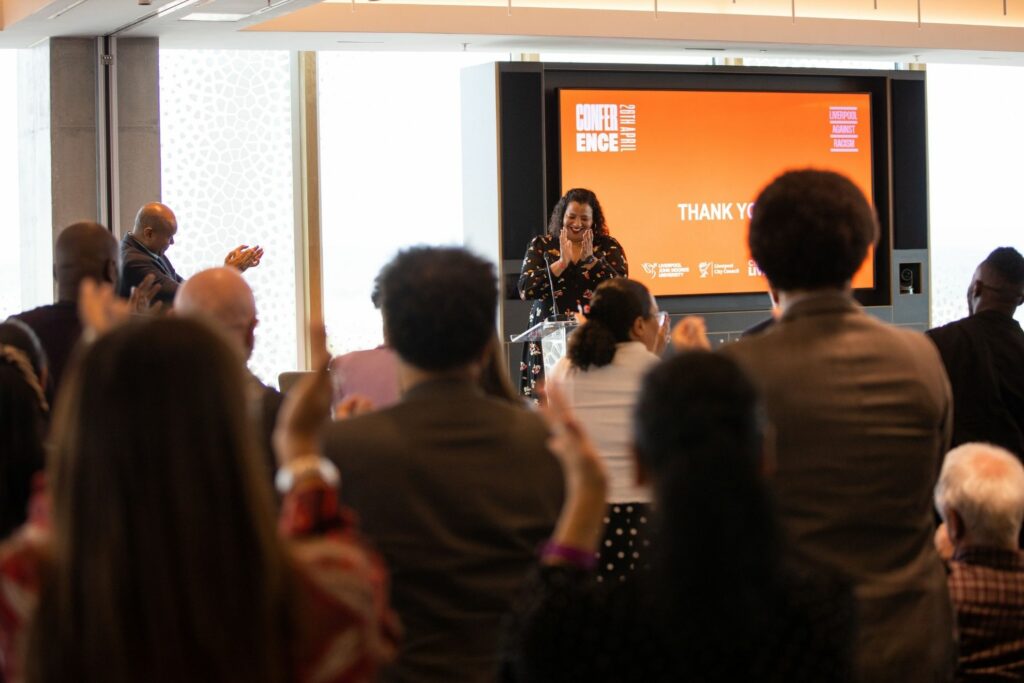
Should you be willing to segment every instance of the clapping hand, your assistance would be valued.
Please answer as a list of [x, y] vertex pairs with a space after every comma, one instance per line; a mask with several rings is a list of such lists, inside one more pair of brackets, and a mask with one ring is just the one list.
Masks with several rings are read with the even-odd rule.
[[711, 346], [707, 336], [704, 320], [698, 316], [686, 316], [676, 325], [671, 334], [671, 339], [673, 346], [677, 351], [688, 350], [710, 350]]
[[567, 229], [562, 228], [559, 234], [559, 260], [556, 264], [560, 264], [562, 270], [568, 267], [571, 263], [572, 248]]
[[132, 288], [130, 296], [128, 301], [130, 313], [138, 315], [154, 315], [160, 312], [163, 307], [163, 302], [152, 302], [153, 297], [161, 290], [161, 285], [156, 282], [156, 276], [151, 273], [145, 276], [141, 283], [137, 286]]
[[86, 340], [90, 341], [112, 329], [130, 318], [132, 311], [131, 303], [116, 296], [112, 285], [108, 283], [98, 283], [90, 278], [86, 278], [81, 281], [79, 290], [78, 307], [79, 315], [83, 328], [83, 335]]
[[557, 382], [549, 381], [544, 388], [545, 401], [541, 406], [540, 411], [552, 434], [547, 444], [559, 461], [566, 479], [567, 493], [592, 493], [597, 495], [603, 500], [608, 485], [606, 468], [589, 436], [574, 415]]
[[263, 248], [259, 246], [249, 247], [243, 244], [237, 247], [228, 254], [224, 260], [224, 265], [234, 267], [243, 272], [249, 268], [258, 266], [264, 253]]
[[584, 232], [582, 243], [582, 247], [580, 259], [581, 261], [585, 262], [594, 255], [593, 238], [593, 229]]

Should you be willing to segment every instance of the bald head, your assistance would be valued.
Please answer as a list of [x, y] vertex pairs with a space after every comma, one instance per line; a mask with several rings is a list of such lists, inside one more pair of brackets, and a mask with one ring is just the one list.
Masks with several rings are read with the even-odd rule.
[[946, 455], [935, 491], [935, 504], [950, 529], [950, 538], [957, 544], [1016, 548], [1024, 513], [1024, 467], [1016, 457], [1002, 448], [990, 444], [970, 443], [955, 448]]
[[62, 301], [77, 301], [80, 282], [85, 278], [90, 278], [98, 282], [107, 282], [115, 286], [117, 281], [119, 251], [117, 242], [109, 231], [102, 225], [92, 222], [78, 222], [67, 227], [59, 234], [54, 247], [54, 275], [58, 285], [58, 299]]
[[177, 223], [175, 214], [170, 208], [163, 204], [156, 202], [144, 204], [137, 214], [131, 235], [149, 250], [159, 255], [163, 254], [169, 246], [174, 244], [174, 236], [177, 231]]
[[178, 289], [174, 303], [174, 310], [180, 315], [205, 317], [241, 343], [247, 357], [252, 353], [254, 342], [254, 332], [257, 322], [255, 300], [251, 289], [237, 269], [228, 267], [219, 267], [202, 271], [185, 281]]

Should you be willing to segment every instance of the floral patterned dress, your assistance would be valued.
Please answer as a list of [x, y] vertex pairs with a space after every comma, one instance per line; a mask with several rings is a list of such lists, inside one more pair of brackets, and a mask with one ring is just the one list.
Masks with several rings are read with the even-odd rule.
[[[602, 282], [609, 279], [628, 276], [628, 266], [624, 252], [619, 242], [608, 235], [594, 235], [593, 257], [569, 265], [559, 277], [552, 274], [558, 314], [574, 314], [581, 308], [586, 311], [595, 288]], [[545, 259], [549, 265], [560, 258], [558, 235], [541, 235], [532, 239], [525, 255], [518, 286], [522, 298], [534, 301], [529, 317], [530, 327], [552, 314], [551, 291]], [[535, 399], [536, 384], [544, 379], [543, 357], [540, 343], [529, 342], [524, 348], [520, 371], [520, 392], [524, 397]]]

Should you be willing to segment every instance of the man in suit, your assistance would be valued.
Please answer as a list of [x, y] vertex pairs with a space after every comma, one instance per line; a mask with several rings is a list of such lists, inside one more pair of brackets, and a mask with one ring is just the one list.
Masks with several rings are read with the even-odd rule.
[[976, 269], [968, 291], [968, 317], [931, 330], [927, 333], [938, 349], [950, 379], [954, 400], [953, 446], [978, 441], [1000, 445], [1024, 460], [1024, 332], [1013, 316], [1024, 301], [1024, 257], [1013, 247], [1001, 247], [994, 250]]
[[533, 561], [538, 544], [550, 535], [559, 512], [563, 489], [559, 466], [546, 447], [547, 431], [539, 416], [513, 403], [485, 396], [476, 379], [493, 337], [498, 288], [493, 266], [462, 249], [421, 247], [402, 252], [384, 268], [379, 278], [386, 342], [397, 352], [402, 399], [388, 409], [335, 423], [328, 431], [324, 452], [342, 472], [342, 499], [359, 513], [363, 530], [385, 556], [392, 573], [392, 601], [405, 626], [405, 637], [397, 662], [382, 676], [386, 682], [494, 681], [500, 621]]
[[[173, 301], [179, 285], [184, 281], [176, 271], [164, 252], [172, 245], [178, 228], [175, 214], [168, 206], [154, 202], [145, 205], [138, 211], [132, 231], [123, 236], [121, 244], [121, 263], [119, 295], [127, 299], [134, 288], [140, 285], [147, 275], [153, 275], [159, 288], [153, 299], [169, 306]], [[258, 265], [263, 254], [262, 248], [242, 245], [228, 253], [223, 265], [234, 267], [243, 272], [249, 268]]]
[[942, 565], [933, 545], [934, 521], [930, 498], [941, 460], [949, 444], [952, 402], [948, 382], [937, 352], [924, 335], [887, 325], [868, 315], [852, 298], [851, 282], [879, 231], [873, 210], [853, 183], [836, 173], [806, 170], [786, 173], [771, 183], [756, 200], [747, 238], [752, 256], [777, 294], [782, 313], [778, 322], [760, 335], [745, 338], [722, 350], [742, 364], [760, 388], [775, 435], [773, 451], [778, 465], [772, 483], [781, 519], [796, 559], [845, 575], [854, 585], [860, 630], [855, 652], [861, 681], [938, 681], [950, 679], [955, 661], [951, 607]]
[[[239, 350], [247, 360], [254, 350], [256, 329], [258, 322], [255, 298], [251, 289], [237, 269], [224, 266], [201, 271], [187, 280], [178, 288], [174, 303], [175, 310], [178, 314], [204, 318], [223, 331], [238, 344]], [[278, 391], [265, 385], [250, 371], [248, 375], [249, 383], [247, 394], [255, 409], [261, 443], [264, 449], [268, 475], [271, 479], [276, 469], [276, 464], [272, 443], [272, 435], [283, 399]]]

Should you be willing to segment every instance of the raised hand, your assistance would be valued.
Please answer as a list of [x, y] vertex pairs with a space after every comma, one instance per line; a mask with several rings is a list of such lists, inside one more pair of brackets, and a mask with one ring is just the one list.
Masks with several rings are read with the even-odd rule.
[[558, 263], [563, 271], [572, 263], [572, 246], [566, 229], [562, 228], [559, 235], [559, 259]]
[[228, 254], [224, 260], [224, 265], [234, 267], [243, 272], [249, 268], [259, 265], [264, 252], [263, 248], [258, 246], [250, 247], [244, 244], [237, 247]]
[[331, 409], [331, 387], [328, 369], [330, 355], [327, 349], [325, 328], [321, 322], [313, 321], [310, 325], [309, 335], [312, 354], [312, 372], [301, 378], [286, 396], [279, 414], [273, 437], [273, 442], [278, 464], [282, 466], [299, 457], [319, 453], [321, 432], [329, 420]]
[[88, 341], [107, 332], [114, 327], [128, 320], [132, 312], [131, 304], [115, 295], [112, 284], [106, 283], [99, 284], [90, 278], [86, 278], [81, 281], [79, 290], [78, 309], [83, 328], [83, 335]]
[[593, 229], [585, 231], [583, 238], [581, 254], [580, 258], [582, 261], [586, 261], [594, 255], [593, 238]]
[[152, 303], [153, 297], [160, 291], [161, 285], [156, 282], [156, 276], [151, 273], [145, 276], [141, 283], [137, 286], [132, 288], [130, 296], [128, 301], [130, 313], [138, 315], [156, 315], [163, 307], [163, 302]]
[[671, 334], [671, 339], [673, 346], [677, 351], [684, 350], [710, 350], [711, 346], [706, 333], [705, 321], [700, 316], [686, 316], [676, 325]]

